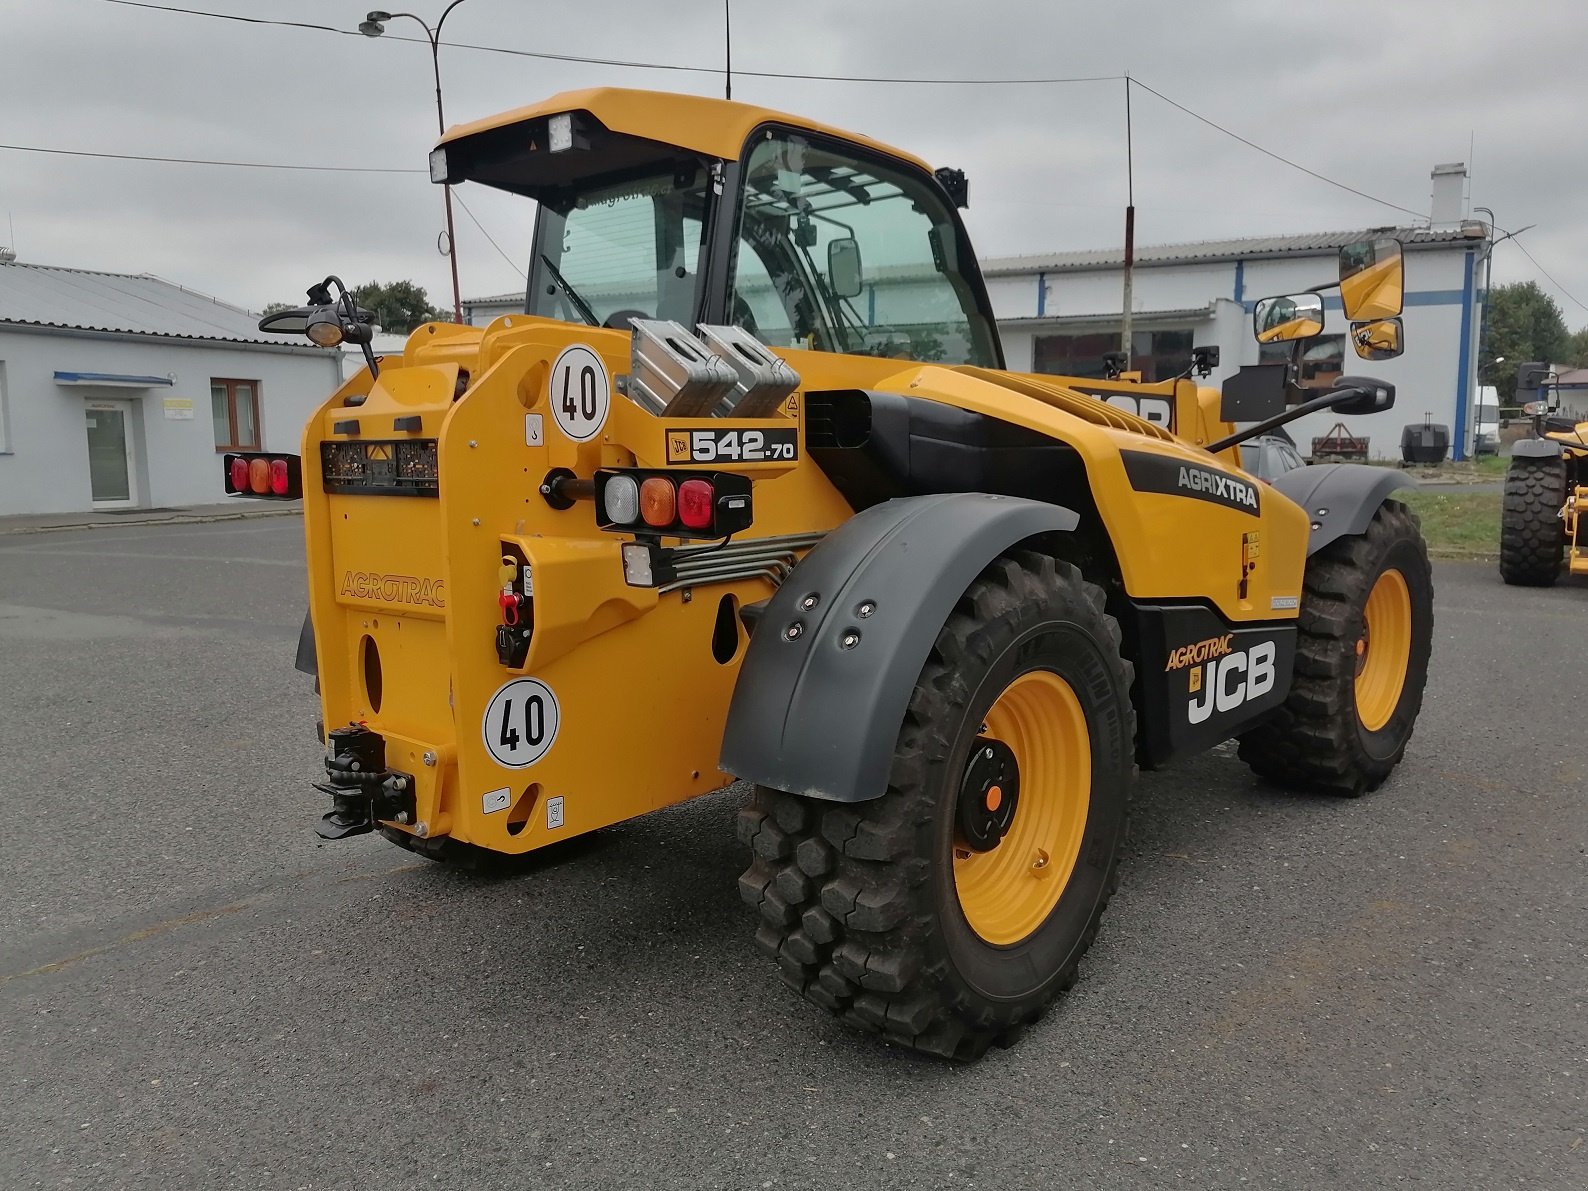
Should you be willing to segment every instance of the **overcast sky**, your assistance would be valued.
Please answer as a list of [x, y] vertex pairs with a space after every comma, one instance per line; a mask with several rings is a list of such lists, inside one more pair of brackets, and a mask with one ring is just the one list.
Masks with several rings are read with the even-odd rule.
[[[1555, 297], [1572, 328], [1588, 324], [1588, 285], [1588, 5], [1579, 0], [1316, 0], [1311, 6], [1242, 0], [973, 0], [805, 0], [796, 6], [734, 0], [734, 63], [739, 69], [818, 74], [963, 78], [1131, 74], [1212, 120], [1317, 172], [1403, 207], [1426, 213], [1434, 163], [1469, 160], [1472, 203], [1493, 208], [1502, 229], [1538, 225], [1520, 237], [1555, 285], [1509, 241], [1495, 249], [1495, 282], [1536, 279]], [[126, 7], [103, 0], [0, 0], [0, 143], [116, 153], [421, 170], [436, 134], [429, 47], [392, 38], [420, 33], [403, 19], [381, 40]], [[357, 282], [413, 277], [444, 307], [451, 287], [434, 241], [442, 224], [441, 193], [423, 174], [310, 173], [84, 159], [0, 150], [0, 244], [13, 238], [22, 261], [153, 274], [248, 307], [301, 298], [305, 285], [330, 271]], [[899, 86], [735, 76], [733, 97], [865, 132], [971, 176], [970, 230], [983, 256], [1119, 245], [1125, 187], [1123, 84]], [[1411, 218], [1308, 177], [1138, 91], [1133, 102], [1138, 243], [1377, 226]], [[544, 0], [465, 0], [448, 19], [443, 40], [546, 52], [720, 68], [723, 0], [610, 0], [561, 8]], [[449, 124], [476, 118], [579, 86], [622, 85], [721, 95], [722, 76], [537, 60], [443, 45], [442, 72]], [[466, 184], [457, 192], [514, 265], [459, 211], [458, 254], [465, 297], [521, 289], [532, 216], [530, 203]], [[167, 0], [182, 7], [356, 28], [369, 0]], [[421, 15], [434, 20], [445, 0], [420, 0]]]

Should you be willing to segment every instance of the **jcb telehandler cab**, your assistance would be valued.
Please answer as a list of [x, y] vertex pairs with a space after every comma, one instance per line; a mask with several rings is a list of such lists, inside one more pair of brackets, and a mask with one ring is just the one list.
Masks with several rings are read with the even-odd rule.
[[[228, 483], [238, 493], [303, 497], [312, 607], [301, 654], [318, 677], [327, 748], [323, 837], [379, 832], [430, 857], [525, 852], [747, 779], [756, 791], [738, 826], [751, 857], [740, 888], [761, 919], [756, 940], [801, 994], [861, 1026], [937, 1055], [968, 1057], [1013, 1038], [1071, 983], [1117, 880], [1135, 772], [1237, 737], [1251, 767], [1287, 787], [1354, 795], [1377, 787], [1402, 757], [1421, 703], [1431, 637], [1430, 569], [1415, 517], [1386, 495], [1402, 480], [1392, 469], [1320, 465], [1262, 484], [1238, 468], [1237, 442], [1311, 408], [1363, 413], [1390, 407], [1390, 385], [1356, 377], [1294, 406], [1286, 365], [1244, 368], [1222, 396], [1189, 380], [1077, 379], [1006, 372], [993, 314], [959, 214], [965, 179], [878, 143], [775, 112], [706, 98], [606, 89], [571, 93], [447, 132], [430, 160], [433, 181], [496, 186], [539, 204], [524, 310], [481, 327], [429, 323], [343, 386], [310, 420], [298, 459], [229, 458]], [[1400, 245], [1384, 239], [1346, 250], [1340, 289], [1360, 355], [1400, 353]], [[260, 325], [367, 345], [368, 319], [332, 278], [302, 307]], [[1323, 299], [1314, 291], [1259, 304], [1256, 334], [1299, 345], [1323, 330]]]

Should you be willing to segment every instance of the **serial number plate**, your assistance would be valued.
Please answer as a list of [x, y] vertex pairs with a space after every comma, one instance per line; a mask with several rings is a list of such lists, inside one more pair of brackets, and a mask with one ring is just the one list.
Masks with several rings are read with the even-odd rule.
[[798, 458], [797, 429], [760, 429], [669, 429], [666, 433], [667, 464], [790, 462]]

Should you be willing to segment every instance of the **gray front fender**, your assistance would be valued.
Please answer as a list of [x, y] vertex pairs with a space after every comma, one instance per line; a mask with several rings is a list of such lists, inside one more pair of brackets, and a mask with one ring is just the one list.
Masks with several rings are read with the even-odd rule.
[[739, 777], [780, 790], [837, 801], [864, 801], [885, 793], [894, 747], [912, 692], [938, 634], [962, 594], [986, 566], [1012, 546], [1042, 534], [1073, 531], [1079, 520], [1074, 511], [1042, 502], [976, 493], [950, 493], [890, 500], [862, 511], [820, 542], [785, 581], [758, 622], [736, 683], [722, 745], [721, 768]]
[[1375, 514], [1390, 493], [1400, 488], [1418, 486], [1417, 481], [1394, 468], [1345, 463], [1313, 465], [1284, 473], [1271, 482], [1274, 488], [1301, 506], [1311, 519], [1312, 527], [1308, 548], [1309, 556], [1340, 537], [1364, 533]]

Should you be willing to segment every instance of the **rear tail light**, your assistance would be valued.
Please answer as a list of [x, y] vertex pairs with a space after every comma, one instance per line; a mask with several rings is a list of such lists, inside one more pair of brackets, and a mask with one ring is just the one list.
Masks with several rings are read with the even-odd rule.
[[650, 476], [642, 482], [639, 489], [641, 515], [646, 525], [658, 529], [664, 529], [673, 524], [677, 517], [677, 495], [671, 478], [666, 476]]
[[696, 478], [684, 481], [678, 488], [678, 520], [688, 528], [698, 530], [710, 529], [715, 511], [715, 489], [709, 480]]
[[297, 455], [268, 453], [229, 453], [223, 456], [223, 475], [225, 490], [228, 495], [236, 495], [294, 500], [302, 498], [301, 464]]
[[[717, 472], [649, 471], [642, 469], [598, 470], [594, 477], [597, 523], [601, 528], [648, 538], [671, 537], [702, 539], [725, 538], [749, 528], [753, 520], [750, 477], [737, 473]], [[629, 512], [637, 505], [637, 516]]]

